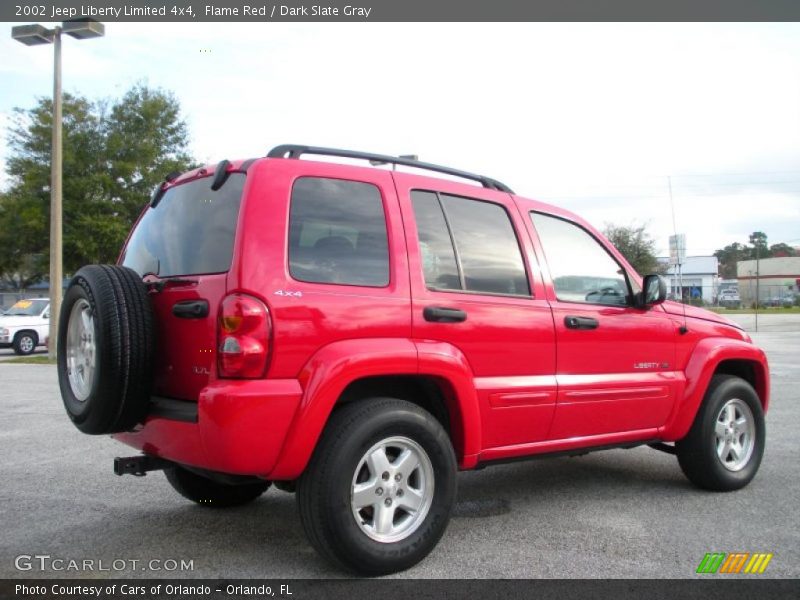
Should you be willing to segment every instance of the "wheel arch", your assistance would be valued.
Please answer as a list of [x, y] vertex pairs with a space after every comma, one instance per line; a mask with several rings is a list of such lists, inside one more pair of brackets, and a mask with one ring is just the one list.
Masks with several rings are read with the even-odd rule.
[[687, 434], [702, 403], [714, 375], [721, 374], [735, 375], [747, 381], [755, 390], [765, 414], [768, 410], [770, 389], [768, 362], [764, 351], [750, 343], [724, 338], [710, 338], [699, 341], [685, 368], [686, 385], [682, 396], [677, 399], [675, 409], [668, 422], [662, 430], [662, 438], [667, 441], [674, 441], [682, 438]]
[[733, 375], [745, 380], [754, 388], [766, 413], [769, 401], [767, 391], [768, 381], [768, 373], [765, 365], [754, 360], [750, 359], [737, 359], [724, 359], [718, 363], [712, 375], [722, 374]]
[[393, 397], [409, 401], [429, 411], [448, 432], [460, 465], [465, 468], [473, 467], [480, 445], [480, 416], [471, 373], [465, 359], [453, 353], [438, 356], [438, 360], [420, 360], [416, 344], [411, 339], [392, 339], [350, 340], [333, 343], [318, 351], [303, 368], [298, 378], [304, 391], [302, 400], [296, 412], [277, 462], [268, 477], [275, 480], [288, 480], [297, 478], [306, 467], [335, 406], [370, 397]]
[[33, 338], [36, 346], [40, 342], [39, 335], [34, 329], [24, 328], [15, 333], [13, 339], [16, 340], [20, 336], [26, 333], [30, 334]]

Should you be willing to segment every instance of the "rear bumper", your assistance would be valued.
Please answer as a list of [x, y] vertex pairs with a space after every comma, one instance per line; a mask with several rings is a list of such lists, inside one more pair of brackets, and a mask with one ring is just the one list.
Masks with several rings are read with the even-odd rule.
[[142, 427], [133, 432], [114, 434], [114, 438], [145, 453], [179, 463], [219, 472], [267, 477], [275, 464], [303, 393], [298, 380], [219, 380], [203, 389], [197, 401], [197, 420], [166, 418], [163, 412], [151, 415]]

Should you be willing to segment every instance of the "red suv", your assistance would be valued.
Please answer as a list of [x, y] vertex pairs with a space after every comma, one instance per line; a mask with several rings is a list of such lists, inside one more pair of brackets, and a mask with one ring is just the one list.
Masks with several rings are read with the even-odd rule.
[[[75, 426], [87, 434], [109, 434], [143, 454], [114, 461], [117, 474], [164, 470], [171, 485], [186, 498], [210, 508], [238, 505], [257, 499], [270, 485], [296, 493], [301, 520], [311, 544], [330, 561], [361, 574], [380, 574], [409, 568], [428, 554], [444, 533], [456, 496], [456, 472], [514, 459], [645, 445], [674, 454], [687, 478], [702, 488], [725, 491], [743, 487], [754, 478], [764, 452], [769, 373], [765, 355], [738, 326], [717, 314], [665, 301], [665, 285], [656, 274], [641, 279], [614, 247], [587, 223], [563, 209], [520, 197], [495, 179], [408, 159], [317, 147], [279, 146], [266, 156], [168, 176], [132, 230], [117, 264], [82, 267], [73, 279], [64, 299], [58, 341], [59, 384], [66, 409]], [[414, 173], [300, 159], [303, 155], [323, 155], [416, 167]]]

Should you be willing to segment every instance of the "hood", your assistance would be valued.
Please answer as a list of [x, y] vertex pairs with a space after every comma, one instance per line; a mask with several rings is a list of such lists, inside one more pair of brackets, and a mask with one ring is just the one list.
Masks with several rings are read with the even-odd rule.
[[685, 314], [687, 318], [695, 318], [722, 324], [739, 329], [743, 329], [739, 324], [719, 314], [709, 311], [705, 309], [672, 301], [665, 301], [662, 305], [667, 313], [683, 317], [685, 308]]
[[11, 327], [37, 325], [48, 321], [40, 316], [18, 316], [0, 316], [0, 328], [7, 327]]

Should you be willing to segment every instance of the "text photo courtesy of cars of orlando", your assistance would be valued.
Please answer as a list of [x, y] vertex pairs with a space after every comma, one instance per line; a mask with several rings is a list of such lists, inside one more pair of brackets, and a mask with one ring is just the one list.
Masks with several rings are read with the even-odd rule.
[[[256, 499], [272, 485], [297, 494], [300, 519], [311, 545], [336, 567], [374, 576], [405, 570], [425, 558], [442, 537], [454, 508], [457, 472], [523, 457], [646, 445], [675, 455], [688, 480], [705, 490], [728, 491], [745, 487], [757, 473], [765, 447], [764, 417], [770, 400], [767, 358], [741, 328], [721, 315], [666, 300], [666, 284], [657, 274], [641, 278], [614, 247], [583, 219], [561, 208], [523, 198], [495, 179], [410, 159], [327, 148], [284, 145], [261, 158], [221, 163], [170, 176], [158, 188], [124, 246], [118, 265], [88, 265], [76, 272], [64, 297], [58, 343], [57, 375], [66, 412], [80, 431], [108, 435], [144, 453], [114, 461], [117, 475], [163, 470], [174, 490], [194, 503], [216, 507], [238, 506]], [[319, 155], [417, 167], [427, 175], [298, 158]], [[437, 178], [440, 173], [472, 183]]]

